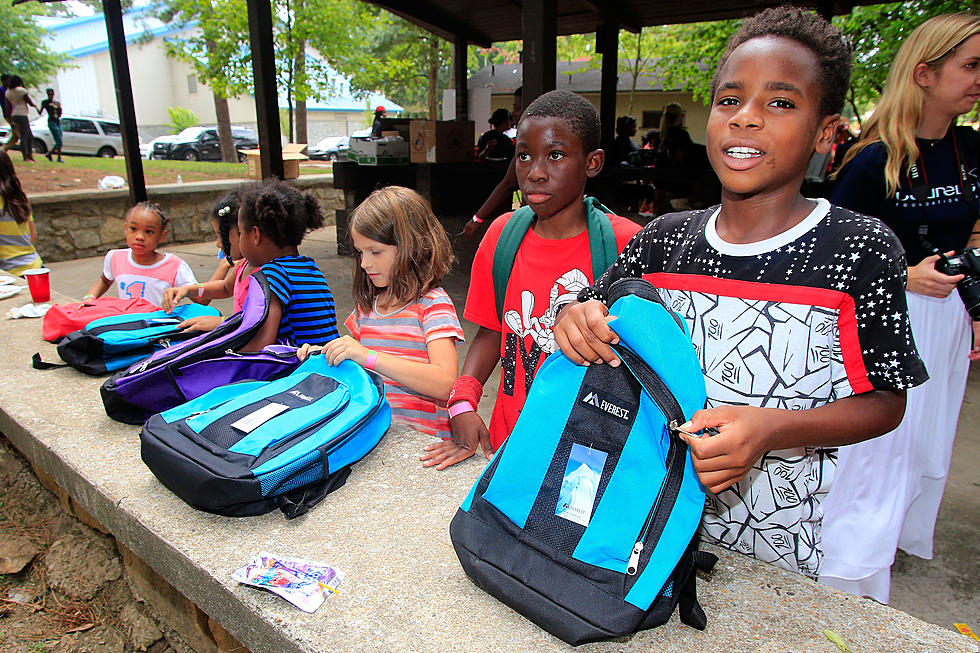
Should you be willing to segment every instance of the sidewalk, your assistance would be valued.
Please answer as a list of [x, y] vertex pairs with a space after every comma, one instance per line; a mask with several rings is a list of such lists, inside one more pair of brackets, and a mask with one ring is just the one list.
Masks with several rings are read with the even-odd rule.
[[[980, 513], [980, 418], [980, 370], [975, 366], [971, 373], [961, 414], [951, 472], [936, 531], [935, 560], [926, 561], [899, 553], [893, 568], [892, 607], [948, 629], [956, 622], [967, 622], [975, 632], [980, 632], [980, 535], [976, 515]], [[338, 320], [341, 324], [352, 309], [350, 291], [352, 258], [337, 256], [335, 228], [331, 226], [310, 234], [299, 250], [317, 261], [335, 295]], [[103, 258], [91, 258], [51, 264], [53, 289], [69, 296], [81, 298], [100, 273]], [[181, 244], [163, 248], [186, 260], [199, 280], [209, 279], [216, 264], [216, 252], [213, 242], [193, 244]], [[461, 317], [464, 307], [469, 270], [458, 270], [443, 282]], [[500, 375], [495, 371], [487, 385], [480, 412], [488, 422]], [[461, 319], [468, 344], [476, 332], [475, 326]], [[215, 302], [215, 306], [227, 314], [232, 303], [229, 299]], [[461, 365], [468, 347], [465, 343], [458, 352]]]

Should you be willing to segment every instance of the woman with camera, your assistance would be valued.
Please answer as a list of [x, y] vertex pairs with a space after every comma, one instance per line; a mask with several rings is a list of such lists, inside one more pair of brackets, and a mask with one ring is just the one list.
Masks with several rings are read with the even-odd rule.
[[[926, 559], [932, 559], [935, 524], [946, 480], [970, 360], [980, 360], [980, 349], [970, 344], [980, 333], [980, 323], [971, 320], [956, 285], [969, 294], [965, 274], [955, 273], [965, 257], [954, 257], [969, 246], [980, 245], [978, 219], [980, 136], [973, 128], [955, 126], [958, 117], [972, 110], [980, 97], [980, 15], [961, 13], [933, 17], [911, 33], [901, 47], [892, 66], [881, 97], [860, 138], [845, 156], [832, 202], [866, 215], [878, 217], [896, 233], [905, 249], [908, 265], [907, 300], [914, 341], [931, 377], [927, 383], [909, 391], [905, 416], [897, 430], [872, 440], [840, 449], [835, 484], [824, 503], [822, 583], [888, 603], [891, 565], [897, 548]], [[864, 315], [856, 319], [891, 321], [890, 315]], [[864, 342], [862, 348], [875, 348], [876, 342]]]

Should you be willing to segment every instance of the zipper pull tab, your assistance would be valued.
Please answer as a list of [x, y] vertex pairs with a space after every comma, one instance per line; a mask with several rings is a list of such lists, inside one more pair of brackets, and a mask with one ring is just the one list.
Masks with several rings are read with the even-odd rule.
[[145, 371], [150, 363], [150, 361], [148, 357], [137, 369], [136, 371], [139, 372]]
[[171, 344], [170, 340], [166, 338], [162, 339], [157, 342], [164, 348], [169, 348]]
[[636, 574], [638, 569], [640, 555], [644, 547], [643, 542], [641, 541], [637, 541], [633, 549], [628, 562], [626, 573], [631, 576]]
[[227, 355], [234, 356], [242, 358], [245, 357], [240, 354], [229, 348], [224, 351], [224, 354]]

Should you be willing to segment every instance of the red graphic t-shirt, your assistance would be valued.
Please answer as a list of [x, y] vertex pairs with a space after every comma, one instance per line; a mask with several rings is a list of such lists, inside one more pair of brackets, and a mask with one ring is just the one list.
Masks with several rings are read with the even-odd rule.
[[[558, 307], [574, 300], [579, 291], [592, 283], [592, 269], [587, 231], [567, 239], [546, 239], [537, 235], [532, 228], [527, 233], [517, 253], [505, 295], [502, 325], [497, 317], [491, 269], [494, 252], [503, 227], [512, 214], [507, 214], [493, 221], [481, 243], [474, 259], [465, 308], [464, 317], [477, 325], [501, 332], [501, 381], [489, 428], [492, 447], [498, 448], [513, 429], [537, 370], [547, 356], [558, 349], [552, 331]], [[609, 214], [619, 252], [641, 227], [625, 218]]]

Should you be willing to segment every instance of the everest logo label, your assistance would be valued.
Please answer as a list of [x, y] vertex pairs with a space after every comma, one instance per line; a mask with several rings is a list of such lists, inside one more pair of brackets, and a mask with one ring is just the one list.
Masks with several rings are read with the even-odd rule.
[[294, 396], [305, 402], [312, 402], [314, 397], [304, 394], [298, 390], [293, 390], [289, 391], [288, 395], [289, 394]]
[[592, 388], [586, 388], [586, 392], [580, 401], [594, 409], [602, 412], [624, 421], [628, 421], [631, 417], [634, 407], [625, 407], [619, 403], [612, 400], [609, 395], [596, 390]]

